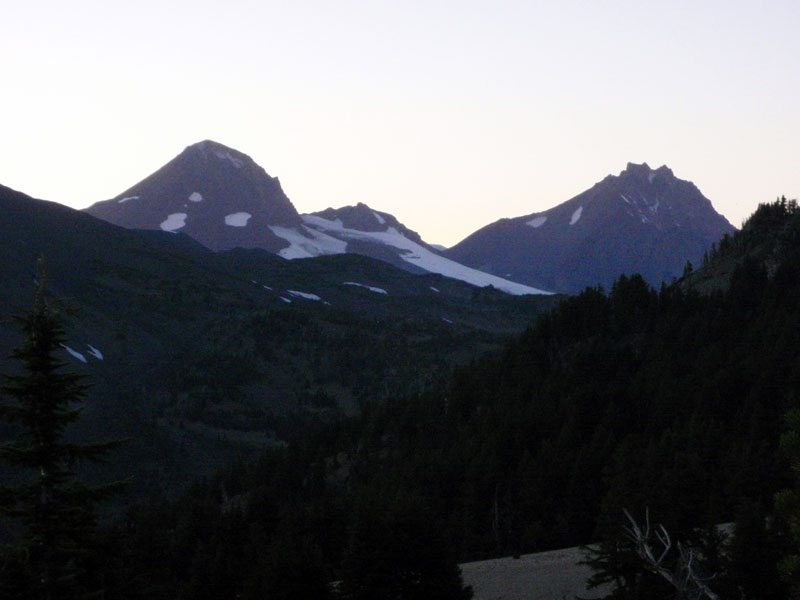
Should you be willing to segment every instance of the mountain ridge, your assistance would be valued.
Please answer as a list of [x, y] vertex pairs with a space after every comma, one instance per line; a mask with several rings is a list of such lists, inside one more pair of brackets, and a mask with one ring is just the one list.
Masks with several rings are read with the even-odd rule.
[[261, 248], [288, 259], [307, 258], [329, 254], [356, 253], [379, 259], [414, 273], [436, 273], [455, 278], [480, 287], [490, 285], [511, 294], [539, 294], [548, 292], [454, 263], [391, 215], [361, 204], [300, 215], [283, 191], [277, 178], [270, 176], [247, 155], [215, 142], [207, 140], [187, 147], [182, 153], [155, 172], [113, 199], [99, 202], [84, 210], [88, 213], [127, 228], [158, 229], [187, 234], [215, 252], [236, 247]]
[[734, 229], [692, 182], [678, 179], [666, 164], [654, 170], [646, 163], [630, 163], [617, 175], [609, 175], [585, 191], [549, 209], [513, 218], [502, 218], [470, 234], [452, 248], [444, 250], [425, 242], [419, 234], [398, 221], [394, 216], [362, 203], [300, 215], [278, 182], [246, 154], [207, 139], [187, 147], [180, 155], [112, 200], [96, 203], [85, 211], [124, 227], [184, 232], [215, 252], [236, 247], [261, 248], [291, 260], [328, 254], [355, 253], [370, 256], [415, 273], [436, 272], [480, 286], [490, 285], [512, 294], [555, 292], [576, 293], [589, 286], [608, 285], [619, 275], [641, 273], [652, 286], [679, 277], [687, 260], [695, 263], [709, 246]]

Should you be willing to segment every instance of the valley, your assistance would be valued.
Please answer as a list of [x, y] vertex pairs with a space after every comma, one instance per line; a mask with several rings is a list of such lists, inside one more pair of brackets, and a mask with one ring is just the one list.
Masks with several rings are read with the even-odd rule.
[[[83, 412], [68, 434], [75, 443], [108, 438], [125, 440], [111, 461], [82, 471], [91, 482], [133, 477], [127, 493], [108, 506], [95, 542], [106, 558], [101, 573], [110, 598], [257, 598], [266, 593], [332, 598], [472, 597], [457, 564], [595, 543], [589, 584], [626, 593], [638, 585], [651, 598], [670, 597], [670, 587], [638, 562], [621, 526], [622, 509], [651, 514], [683, 543], [698, 550], [721, 590], [763, 590], [764, 597], [779, 598], [784, 590], [776, 566], [789, 547], [784, 521], [773, 517], [772, 495], [794, 484], [778, 444], [784, 416], [792, 407], [796, 374], [799, 212], [791, 200], [762, 205], [740, 231], [728, 230], [704, 250], [700, 259], [657, 289], [639, 274], [619, 274], [608, 286], [590, 285], [568, 297], [506, 280], [474, 279], [475, 268], [461, 268], [388, 216], [363, 205], [278, 225], [261, 222], [280, 241], [284, 226], [337, 239], [341, 252], [300, 255], [307, 241], [268, 247], [191, 238], [189, 215], [170, 221], [171, 206], [145, 228], [122, 227], [65, 207], [0, 187], [0, 350], [7, 354], [25, 339], [9, 317], [26, 311], [40, 277], [33, 266], [44, 257], [48, 297], [64, 324], [67, 339], [56, 351], [64, 366], [91, 381]], [[572, 228], [588, 222], [594, 207], [580, 198], [550, 214], [526, 217], [525, 228], [538, 230], [560, 217]], [[257, 208], [227, 203], [209, 217], [235, 234], [259, 222]], [[206, 155], [218, 168], [240, 170], [248, 164], [236, 153]], [[112, 204], [129, 206], [147, 196], [135, 186]], [[648, 185], [671, 173], [628, 168]], [[737, 523], [727, 541], [710, 533], [723, 520]], [[448, 275], [428, 269], [436, 261]], [[757, 558], [740, 549], [759, 548]]]

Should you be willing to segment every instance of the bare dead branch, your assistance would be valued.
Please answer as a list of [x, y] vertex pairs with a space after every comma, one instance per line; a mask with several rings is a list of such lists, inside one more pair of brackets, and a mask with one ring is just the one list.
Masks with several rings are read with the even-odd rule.
[[665, 565], [665, 561], [673, 545], [669, 533], [663, 525], [659, 525], [654, 533], [657, 543], [663, 547], [657, 559], [651, 539], [650, 528], [649, 509], [645, 513], [645, 525], [643, 529], [626, 509], [622, 509], [630, 524], [624, 527], [625, 532], [634, 545], [637, 555], [643, 560], [645, 568], [665, 579], [678, 591], [680, 598], [700, 599], [704, 597], [710, 600], [719, 600], [719, 596], [709, 588], [705, 583], [714, 577], [702, 578], [696, 573], [694, 566], [695, 559], [694, 550], [685, 548], [679, 541], [677, 545], [679, 556], [674, 570], [668, 569]]

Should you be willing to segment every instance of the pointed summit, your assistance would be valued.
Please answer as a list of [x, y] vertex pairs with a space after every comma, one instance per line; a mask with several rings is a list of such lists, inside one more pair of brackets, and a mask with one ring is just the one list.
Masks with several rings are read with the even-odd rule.
[[302, 224], [299, 215], [283, 191], [277, 178], [271, 177], [247, 155], [217, 142], [206, 140], [190, 146], [159, 170], [113, 199], [96, 203], [85, 210], [90, 214], [126, 228], [153, 229], [186, 233], [212, 250], [222, 250], [237, 247], [260, 247], [277, 253], [287, 243], [272, 232], [271, 226], [294, 227]]

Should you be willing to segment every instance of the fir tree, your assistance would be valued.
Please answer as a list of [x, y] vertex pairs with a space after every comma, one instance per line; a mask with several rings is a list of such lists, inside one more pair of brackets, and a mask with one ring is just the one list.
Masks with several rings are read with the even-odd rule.
[[0, 513], [15, 538], [13, 542], [0, 548], [0, 596], [48, 600], [86, 597], [92, 588], [88, 566], [93, 559], [91, 548], [95, 528], [94, 505], [121, 488], [123, 481], [93, 487], [80, 480], [75, 469], [84, 460], [99, 462], [120, 442], [114, 441], [89, 444], [78, 444], [67, 441], [64, 436], [67, 427], [79, 418], [81, 402], [87, 389], [83, 376], [64, 371], [65, 363], [55, 356], [66, 340], [57, 309], [46, 299], [43, 262], [40, 258], [33, 306], [27, 313], [14, 317], [25, 337], [24, 341], [9, 357], [22, 364], [17, 373], [4, 375], [0, 398], [0, 422], [17, 426], [18, 438], [0, 445], [0, 458], [26, 481], [14, 486], [0, 485]]

